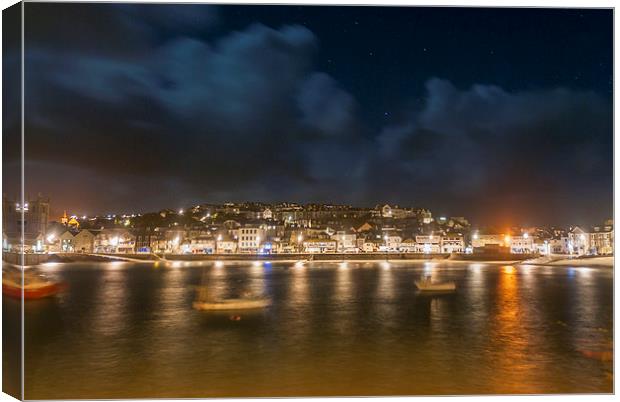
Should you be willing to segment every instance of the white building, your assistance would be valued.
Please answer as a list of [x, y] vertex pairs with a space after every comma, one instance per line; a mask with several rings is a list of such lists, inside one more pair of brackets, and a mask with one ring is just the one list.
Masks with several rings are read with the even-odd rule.
[[71, 253], [75, 251], [74, 242], [75, 236], [69, 231], [65, 231], [59, 236], [48, 236], [48, 241], [49, 245], [48, 247], [48, 251], [53, 252]]
[[588, 254], [590, 249], [590, 238], [589, 234], [580, 227], [577, 226], [568, 233], [568, 248], [569, 254], [573, 254], [580, 255]]
[[548, 240], [549, 248], [549, 252], [552, 254], [569, 254], [569, 237], [562, 237]]
[[183, 244], [182, 249], [183, 253], [200, 254], [213, 254], [216, 248], [216, 244], [215, 240], [212, 236], [206, 235], [201, 235], [194, 238]]
[[398, 235], [390, 234], [386, 234], [383, 236], [384, 244], [380, 247], [380, 251], [396, 252], [400, 251], [402, 241], [402, 237]]
[[528, 254], [532, 253], [536, 250], [533, 239], [528, 233], [524, 233], [523, 235], [519, 236], [514, 236], [510, 237], [509, 244], [510, 242], [511, 253], [516, 254]]
[[218, 236], [216, 240], [216, 252], [219, 254], [228, 254], [237, 252], [238, 245], [238, 241], [227, 237], [222, 236]]
[[337, 249], [337, 241], [330, 239], [308, 239], [303, 241], [303, 246], [304, 252], [309, 253], [335, 253]]
[[416, 242], [415, 240], [411, 238], [407, 238], [401, 242], [400, 249], [401, 252], [408, 253], [413, 253], [417, 252], [416, 247]]
[[356, 234], [347, 233], [343, 231], [339, 231], [329, 237], [337, 242], [337, 250], [340, 252], [354, 252], [359, 251], [357, 245]]
[[472, 234], [472, 246], [475, 248], [479, 248], [484, 247], [488, 245], [495, 245], [503, 247], [507, 247], [510, 241], [510, 236], [502, 234], [480, 234], [476, 232]]
[[128, 231], [123, 229], [104, 229], [95, 235], [94, 242], [94, 249], [96, 253], [133, 253], [135, 249], [135, 236]]
[[432, 253], [441, 253], [441, 237], [436, 235], [420, 235], [415, 237], [416, 243], [416, 253], [423, 253], [427, 254]]
[[464, 240], [463, 236], [459, 235], [449, 235], [441, 237], [441, 249], [443, 253], [463, 253], [465, 248]]
[[590, 253], [598, 255], [606, 255], [613, 254], [614, 240], [613, 225], [607, 225], [602, 227], [598, 226], [594, 227], [589, 234], [590, 236]]
[[261, 247], [261, 243], [265, 240], [265, 234], [263, 229], [259, 227], [243, 227], [238, 229], [238, 240], [238, 248], [237, 248], [240, 253], [255, 253], [259, 252]]
[[370, 253], [379, 251], [380, 245], [376, 242], [372, 240], [365, 240], [363, 243], [362, 247], [362, 251], [366, 253]]

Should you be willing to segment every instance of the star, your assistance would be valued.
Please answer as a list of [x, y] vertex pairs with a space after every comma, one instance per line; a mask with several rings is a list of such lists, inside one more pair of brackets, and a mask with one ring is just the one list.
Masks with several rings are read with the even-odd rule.
[[374, 54], [371, 50], [371, 52], [369, 52], [369, 56], [374, 56]]

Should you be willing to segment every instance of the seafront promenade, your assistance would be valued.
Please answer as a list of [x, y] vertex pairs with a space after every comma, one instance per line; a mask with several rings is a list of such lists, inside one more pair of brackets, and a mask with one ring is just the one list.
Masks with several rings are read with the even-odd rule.
[[[258, 255], [254, 254], [154, 254], [138, 253], [116, 254], [74, 253], [52, 253], [48, 254], [24, 254], [25, 261], [24, 265], [29, 266], [50, 262], [66, 263], [77, 262], [96, 262], [119, 261], [135, 262], [162, 261], [243, 261], [306, 262], [319, 261], [330, 262], [390, 261], [394, 262], [401, 261], [467, 262], [474, 263], [479, 262], [512, 264], [519, 263], [531, 265], [562, 266], [572, 266], [570, 265], [612, 267], [614, 263], [614, 256], [594, 256], [580, 257], [556, 256], [550, 257], [531, 254], [512, 254], [498, 253], [476, 254], [444, 254], [384, 253], [334, 253], [312, 254], [303, 253]], [[15, 253], [3, 253], [3, 261], [12, 265], [18, 265], [20, 255]]]
[[[538, 255], [522, 254], [455, 254], [439, 253], [431, 254], [409, 253], [323, 253], [319, 254], [303, 253], [277, 254], [160, 254], [137, 253], [117, 254], [93, 253], [51, 253], [49, 254], [25, 254], [25, 265], [35, 265], [47, 262], [57, 262], [116, 261], [120, 260], [131, 261], [158, 261], [162, 260], [173, 261], [377, 261], [388, 260], [392, 261], [405, 260], [419, 261], [424, 260], [459, 261], [504, 261], [508, 262], [521, 261], [538, 257]], [[3, 253], [3, 261], [18, 265], [20, 254], [15, 253]]]

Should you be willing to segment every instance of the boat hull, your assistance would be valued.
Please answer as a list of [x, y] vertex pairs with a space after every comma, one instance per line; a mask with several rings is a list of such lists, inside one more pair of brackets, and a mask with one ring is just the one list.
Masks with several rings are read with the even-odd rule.
[[199, 310], [215, 311], [232, 310], [244, 310], [265, 308], [270, 305], [270, 300], [266, 299], [246, 300], [248, 299], [229, 299], [229, 300], [210, 302], [201, 302], [197, 301], [193, 303], [194, 309]]
[[456, 289], [456, 285], [454, 282], [436, 283], [426, 283], [418, 281], [414, 281], [416, 286], [420, 291], [452, 291]]
[[[23, 291], [23, 295], [24, 299], [39, 299], [55, 295], [60, 292], [63, 288], [63, 286], [56, 284], [50, 284], [48, 285], [42, 286], [34, 288], [25, 288]], [[22, 295], [22, 289], [18, 286], [14, 286], [3, 284], [2, 287], [2, 294], [14, 298], [21, 299]]]

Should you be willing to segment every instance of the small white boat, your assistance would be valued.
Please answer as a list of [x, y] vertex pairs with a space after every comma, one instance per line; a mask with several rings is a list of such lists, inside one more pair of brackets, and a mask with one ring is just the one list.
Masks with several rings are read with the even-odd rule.
[[433, 282], [429, 279], [423, 279], [415, 282], [416, 287], [421, 291], [453, 291], [457, 288], [455, 282], [450, 281], [446, 282]]
[[193, 308], [197, 310], [243, 310], [264, 308], [270, 305], [271, 301], [266, 298], [240, 298], [236, 299], [230, 299], [207, 301], [195, 301], [193, 304]]

